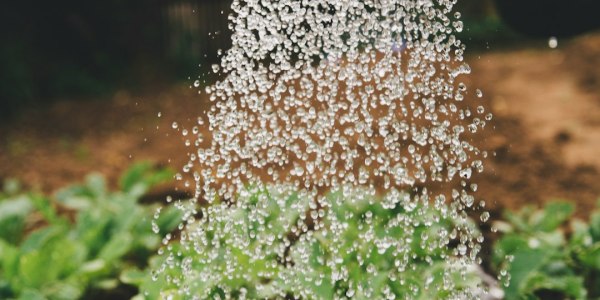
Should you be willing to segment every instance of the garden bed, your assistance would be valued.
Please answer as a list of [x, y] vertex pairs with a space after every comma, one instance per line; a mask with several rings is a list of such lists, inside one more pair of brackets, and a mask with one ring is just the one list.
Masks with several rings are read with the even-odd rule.
[[[569, 41], [560, 40], [558, 49], [548, 49], [544, 41], [533, 42], [526, 47], [474, 53], [468, 58], [473, 70], [469, 86], [484, 90], [483, 104], [495, 114], [491, 125], [484, 131], [478, 144], [497, 154], [489, 156], [485, 172], [473, 179], [479, 183], [478, 195], [486, 200], [489, 208], [518, 208], [527, 203], [538, 204], [557, 198], [570, 199], [576, 201], [579, 215], [589, 211], [600, 194], [600, 157], [596, 154], [600, 146], [600, 75], [594, 66], [600, 54], [600, 34], [592, 34]], [[209, 107], [210, 103], [203, 93], [199, 94], [190, 84], [139, 93], [119, 92], [110, 99], [91, 99], [87, 101], [63, 101], [51, 106], [32, 109], [0, 125], [0, 178], [17, 177], [27, 186], [50, 192], [92, 171], [98, 171], [106, 175], [113, 187], [125, 167], [135, 160], [149, 159], [177, 169], [188, 161], [182, 135], [171, 128], [171, 123], [177, 120], [182, 126], [195, 123], [198, 115]], [[165, 186], [163, 190], [172, 190], [174, 186]]]

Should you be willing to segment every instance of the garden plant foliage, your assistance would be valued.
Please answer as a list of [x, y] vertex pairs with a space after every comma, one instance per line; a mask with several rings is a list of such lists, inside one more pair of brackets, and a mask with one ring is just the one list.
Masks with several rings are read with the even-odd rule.
[[547, 204], [541, 211], [529, 206], [517, 212], [505, 212], [506, 221], [498, 222], [497, 227], [505, 233], [496, 243], [494, 249], [493, 264], [500, 269], [508, 266], [508, 272], [506, 278], [508, 285], [505, 289], [507, 299], [598, 299], [600, 295], [600, 200], [598, 207], [591, 215], [588, 223], [573, 217], [574, 208], [573, 204], [566, 202], [554, 202]]
[[[457, 249], [441, 247], [460, 237], [450, 231], [459, 219], [443, 218], [437, 210], [423, 203], [408, 211], [399, 204], [390, 209], [383, 200], [367, 195], [344, 197], [342, 191], [329, 194], [331, 202], [340, 204], [329, 208], [329, 213], [321, 213], [323, 228], [311, 228], [314, 224], [307, 223], [308, 215], [319, 210], [310, 210], [310, 198], [293, 193], [285, 196], [271, 190], [250, 189], [242, 195], [247, 206], [230, 209], [226, 202], [199, 209], [204, 216], [209, 209], [218, 222], [211, 222], [201, 219], [181, 235], [187, 235], [191, 231], [202, 238], [187, 239], [170, 244], [164, 254], [151, 259], [152, 274], [137, 270], [125, 271], [122, 281], [140, 286], [139, 298], [196, 299], [229, 299], [280, 299], [282, 295], [296, 299], [374, 298], [379, 299], [424, 299], [459, 298], [481, 283], [475, 272], [465, 273], [453, 257], [458, 254]], [[399, 252], [414, 256], [406, 266], [395, 265], [394, 257]], [[396, 245], [389, 235], [401, 237], [406, 245]], [[342, 228], [334, 228], [340, 222], [331, 222], [334, 218], [348, 224]], [[453, 268], [457, 270], [452, 277], [441, 271]], [[350, 279], [350, 285], [340, 278], [345, 273]], [[396, 226], [406, 221], [412, 222], [411, 226]], [[280, 241], [268, 245], [267, 239]], [[438, 223], [429, 222], [433, 217]]]
[[[119, 285], [118, 274], [126, 265], [145, 265], [147, 257], [154, 253], [160, 242], [159, 236], [152, 231], [153, 215], [159, 205], [142, 205], [137, 201], [152, 186], [171, 177], [171, 172], [165, 170], [154, 171], [149, 164], [137, 164], [124, 174], [120, 182], [120, 191], [108, 192], [104, 179], [98, 175], [89, 175], [84, 184], [72, 186], [62, 190], [52, 199], [33, 193], [20, 193], [15, 182], [9, 182], [0, 198], [0, 299], [75, 299], [84, 298], [86, 293], [93, 289], [114, 289]], [[181, 215], [174, 207], [164, 211], [155, 223], [162, 234], [172, 231], [178, 224]], [[58, 206], [65, 212], [59, 213]]]
[[[171, 171], [153, 169], [150, 164], [136, 164], [121, 177], [119, 191], [109, 191], [100, 175], [89, 175], [83, 184], [67, 187], [51, 198], [20, 190], [16, 181], [6, 181], [0, 196], [0, 299], [88, 299], [94, 290], [115, 290], [124, 286], [137, 287], [140, 293], [134, 299], [191, 299], [193, 294], [205, 299], [233, 297], [239, 299], [273, 299], [284, 293], [287, 297], [325, 299], [338, 297], [369, 298], [404, 298], [409, 294], [415, 299], [457, 298], [469, 288], [482, 284], [480, 274], [473, 269], [446, 277], [441, 270], [453, 267], [453, 258], [460, 250], [454, 241], [461, 236], [451, 230], [462, 218], [442, 217], [440, 211], [422, 202], [408, 211], [402, 204], [390, 208], [383, 198], [357, 194], [349, 198], [341, 190], [327, 195], [335, 205], [317, 217], [322, 219], [318, 228], [308, 220], [311, 212], [319, 212], [307, 198], [298, 193], [278, 193], [276, 189], [248, 187], [240, 196], [247, 205], [231, 208], [232, 203], [221, 201], [211, 205], [197, 205], [196, 223], [181, 230], [182, 208], [176, 205], [161, 211], [159, 204], [142, 204], [138, 201], [154, 185], [172, 177]], [[503, 286], [506, 299], [597, 299], [600, 295], [600, 208], [592, 212], [588, 222], [573, 217], [574, 206], [567, 202], [551, 202], [541, 209], [526, 207], [516, 212], [506, 212], [502, 221], [493, 224], [502, 234], [494, 243], [491, 260], [487, 262], [507, 285]], [[387, 235], [401, 236], [416, 256], [400, 273], [390, 257], [393, 248], [385, 245]], [[218, 222], [206, 222], [203, 217], [209, 209], [212, 215], [222, 215]], [[199, 234], [206, 238], [204, 244], [185, 238], [186, 234]], [[341, 272], [347, 272], [352, 286], [334, 279]], [[390, 225], [403, 219], [412, 220], [414, 226], [395, 227]], [[347, 226], [333, 230], [334, 220], [343, 220]], [[297, 278], [294, 282], [281, 281], [287, 274]], [[270, 239], [279, 241], [269, 246], [263, 242]], [[179, 239], [160, 239], [172, 234]], [[332, 249], [341, 249], [342, 254], [332, 253]], [[469, 226], [476, 226], [475, 221], [467, 220]], [[435, 243], [448, 245], [445, 250]], [[435, 284], [444, 289], [430, 289]], [[247, 253], [263, 253], [257, 257]]]

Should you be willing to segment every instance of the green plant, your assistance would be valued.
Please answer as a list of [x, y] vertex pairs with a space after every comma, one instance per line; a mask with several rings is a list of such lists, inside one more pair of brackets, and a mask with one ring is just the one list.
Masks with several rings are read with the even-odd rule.
[[[79, 299], [92, 289], [112, 289], [120, 284], [117, 278], [120, 270], [130, 265], [145, 265], [147, 258], [157, 249], [161, 239], [152, 229], [153, 216], [159, 205], [142, 205], [137, 201], [152, 186], [173, 176], [168, 170], [155, 170], [147, 163], [134, 165], [120, 180], [120, 191], [110, 193], [103, 178], [98, 175], [87, 176], [85, 184], [69, 187], [57, 193], [54, 201], [34, 193], [18, 193], [14, 183], [9, 183], [0, 198], [0, 299]], [[155, 221], [155, 227], [162, 235], [171, 231], [178, 225], [181, 215], [176, 208], [165, 210]], [[45, 224], [28, 232], [28, 222], [40, 216]], [[63, 212], [59, 213], [58, 206]]]
[[[317, 294], [319, 299], [343, 298], [349, 296], [359, 299], [381, 298], [426, 299], [469, 299], [477, 286], [481, 283], [479, 277], [473, 272], [461, 269], [455, 254], [456, 248], [447, 248], [452, 239], [450, 232], [455, 228], [475, 228], [473, 223], [466, 224], [456, 216], [444, 216], [441, 211], [448, 208], [434, 207], [420, 201], [413, 206], [399, 203], [391, 205], [369, 196], [363, 196], [354, 201], [344, 198], [341, 192], [330, 194], [332, 206], [329, 217], [324, 219], [324, 226], [330, 230], [316, 230], [314, 239], [302, 239], [290, 249], [293, 261], [297, 262], [296, 268], [298, 281], [290, 286], [294, 295], [300, 295], [305, 299]], [[336, 282], [330, 279], [332, 274], [345, 271], [349, 272], [350, 282]], [[343, 230], [331, 230], [337, 224], [343, 224]], [[310, 253], [308, 260], [300, 258], [305, 253]], [[341, 258], [343, 268], [334, 261]], [[411, 197], [407, 194], [401, 194], [399, 198]], [[319, 280], [324, 281], [320, 286], [315, 285]], [[301, 272], [301, 270], [310, 270], [313, 272]], [[398, 259], [399, 255], [408, 259]]]
[[597, 299], [600, 295], [600, 210], [593, 211], [589, 224], [577, 219], [571, 219], [574, 209], [573, 204], [562, 202], [548, 203], [542, 210], [537, 210], [532, 207], [526, 207], [516, 213], [506, 212], [505, 217], [508, 222], [501, 222], [495, 225], [505, 233], [496, 243], [494, 249], [493, 263], [501, 273], [508, 274], [505, 279], [509, 284], [505, 289], [507, 299]]
[[[210, 296], [224, 293], [223, 286], [237, 293], [244, 290], [249, 298], [263, 298], [271, 295], [271, 283], [264, 282], [263, 277], [267, 279], [275, 278], [283, 269], [277, 262], [277, 257], [284, 255], [286, 235], [293, 226], [297, 224], [300, 215], [306, 211], [308, 205], [307, 198], [302, 198], [295, 194], [287, 195], [273, 195], [265, 190], [245, 193], [246, 206], [230, 207], [228, 203], [223, 202], [200, 210], [202, 215], [210, 213], [217, 222], [208, 222], [206, 218], [202, 218], [183, 232], [193, 237], [187, 242], [169, 244], [166, 254], [153, 257], [150, 261], [150, 267], [154, 272], [133, 268], [123, 273], [121, 277], [122, 281], [140, 286], [140, 293], [135, 299], [159, 299], [161, 295], [177, 295], [178, 286], [166, 277], [178, 280], [184, 285], [189, 285], [191, 294]], [[204, 237], [214, 242], [208, 251], [195, 251], [196, 247], [205, 247], [201, 244]], [[279, 240], [271, 245], [265, 245], [264, 240], [265, 235]], [[249, 252], [260, 253], [261, 259], [255, 260]], [[169, 264], [159, 277], [156, 271]], [[199, 279], [200, 274], [209, 274], [210, 278]], [[244, 274], [245, 278], [233, 278], [235, 274]], [[172, 253], [182, 253], [176, 256]]]
[[[420, 202], [413, 206], [397, 203], [390, 205], [366, 194], [344, 197], [341, 192], [330, 193], [328, 202], [334, 204], [328, 208], [315, 206], [310, 197], [296, 193], [279, 193], [276, 188], [262, 189], [251, 188], [240, 195], [236, 203], [219, 203], [199, 209], [200, 218], [196, 219], [183, 230], [181, 239], [170, 243], [163, 249], [164, 253], [152, 258], [150, 264], [151, 272], [132, 269], [122, 273], [121, 280], [139, 286], [141, 292], [135, 299], [207, 299], [231, 297], [245, 299], [273, 299], [277, 298], [328, 299], [351, 297], [358, 299], [389, 297], [412, 299], [434, 299], [466, 296], [482, 282], [474, 272], [462, 270], [455, 261], [457, 249], [445, 247], [454, 238], [450, 232], [460, 222], [464, 228], [475, 224], [465, 224], [456, 216], [443, 218], [440, 207], [433, 207]], [[394, 264], [398, 257], [408, 257], [401, 265]], [[341, 279], [338, 275], [347, 271], [349, 280]], [[317, 218], [322, 219], [317, 224], [310, 221]]]

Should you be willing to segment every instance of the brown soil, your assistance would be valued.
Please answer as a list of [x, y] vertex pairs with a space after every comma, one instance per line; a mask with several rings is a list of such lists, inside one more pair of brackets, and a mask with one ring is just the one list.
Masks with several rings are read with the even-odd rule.
[[[580, 214], [590, 211], [600, 196], [600, 80], [600, 34], [593, 34], [570, 41], [562, 41], [558, 49], [549, 49], [540, 42], [540, 46], [473, 54], [469, 59], [473, 72], [469, 79], [472, 89], [480, 88], [485, 92], [481, 102], [494, 113], [494, 118], [479, 142], [486, 148], [496, 153], [488, 158], [485, 172], [474, 180], [479, 183], [478, 195], [494, 208], [515, 208], [528, 204], [538, 204], [558, 198], [572, 200], [577, 206]], [[97, 171], [106, 175], [113, 184], [124, 169], [134, 161], [148, 159], [178, 170], [187, 160], [186, 149], [181, 131], [170, 128], [173, 121], [188, 127], [196, 122], [197, 116], [210, 105], [207, 99], [188, 86], [177, 87], [136, 96], [122, 90], [111, 98], [76, 102], [65, 100], [44, 110], [28, 111], [21, 117], [0, 127], [0, 179], [12, 177], [20, 179], [26, 186], [51, 191], [83, 178], [88, 172]]]
[[481, 179], [480, 190], [483, 197], [502, 207], [517, 208], [529, 203], [539, 204], [550, 200], [565, 199], [575, 202], [579, 214], [584, 215], [592, 209], [600, 196], [600, 34], [593, 34], [562, 43], [558, 49], [541, 48], [529, 48], [486, 54], [472, 61], [474, 85], [485, 91], [484, 101], [489, 101], [495, 118], [494, 128], [485, 139], [488, 148], [496, 151], [496, 155], [487, 164], [488, 170]]

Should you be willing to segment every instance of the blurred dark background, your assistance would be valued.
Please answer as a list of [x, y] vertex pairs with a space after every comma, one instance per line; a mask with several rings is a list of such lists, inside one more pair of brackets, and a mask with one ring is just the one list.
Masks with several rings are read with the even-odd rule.
[[198, 64], [214, 61], [217, 49], [227, 47], [228, 39], [226, 33], [229, 1], [106, 0], [94, 1], [59, 0], [55, 1], [10, 1], [3, 3], [0, 12], [0, 32], [2, 41], [0, 49], [0, 116], [6, 117], [27, 105], [38, 105], [63, 97], [103, 96], [123, 87], [136, 88], [166, 84], [198, 73]]
[[[65, 0], [49, 1], [29, 1], [6, 1], [0, 10], [0, 37], [0, 118], [5, 119], [27, 106], [41, 107], [58, 99], [67, 98], [83, 101], [88, 98], [110, 95], [120, 88], [134, 89], [146, 89], [196, 77], [203, 74], [209, 64], [215, 62], [217, 49], [228, 48], [227, 17], [231, 0], [120, 0], [86, 1]], [[470, 47], [483, 47], [495, 43], [499, 46], [527, 37], [571, 36], [599, 26], [597, 0], [557, 1], [553, 0], [460, 0], [458, 5], [466, 25], [462, 38], [467, 38]]]

